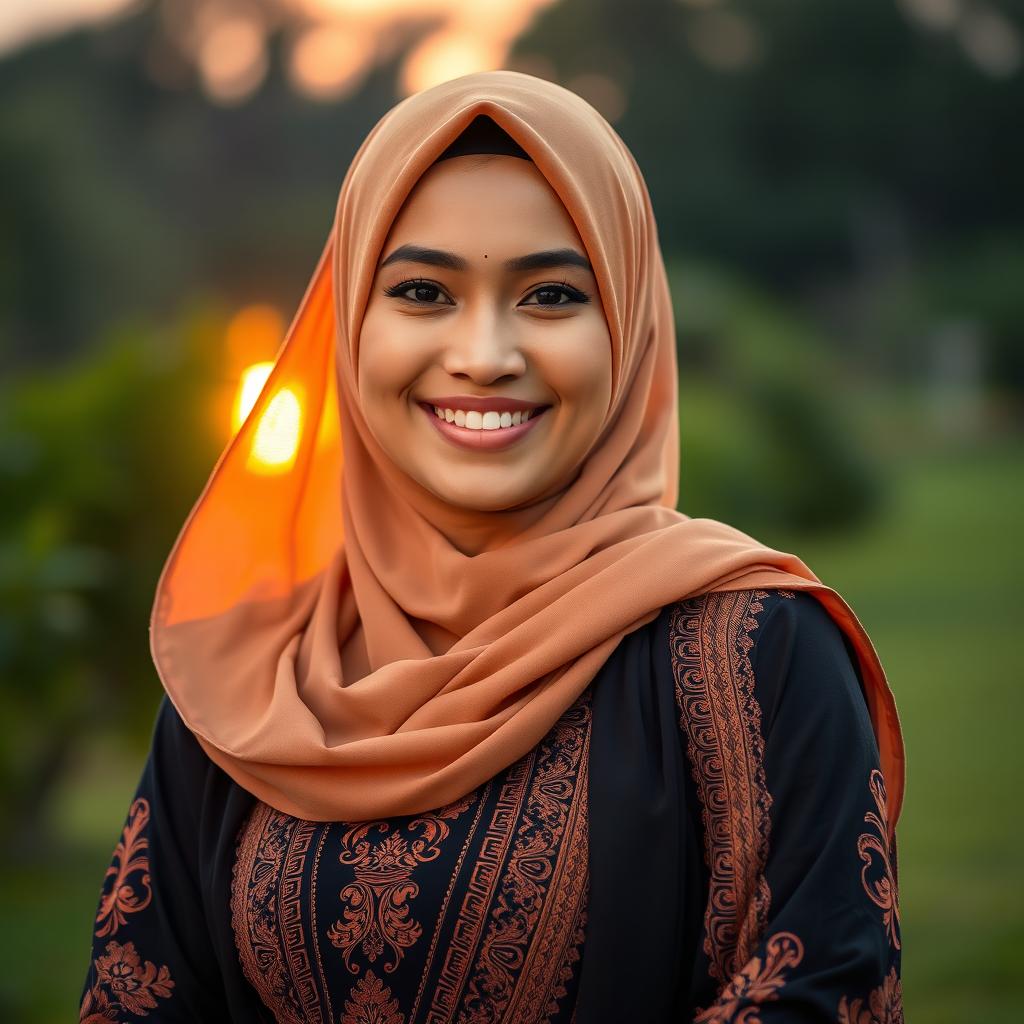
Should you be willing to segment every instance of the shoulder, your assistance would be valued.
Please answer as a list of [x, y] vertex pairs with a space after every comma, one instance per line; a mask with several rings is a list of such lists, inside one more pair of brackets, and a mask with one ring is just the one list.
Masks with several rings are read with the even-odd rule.
[[206, 796], [211, 792], [211, 788], [223, 775], [222, 770], [210, 759], [169, 698], [165, 693], [156, 712], [149, 755], [144, 771], [143, 784], [153, 795], [169, 809], [175, 808], [191, 819], [196, 818]]
[[665, 609], [670, 613], [674, 631], [698, 631], [705, 635], [712, 629], [729, 627], [729, 633], [748, 636], [754, 643], [767, 634], [775, 635], [781, 631], [791, 636], [843, 638], [839, 628], [821, 603], [808, 592], [777, 588], [711, 592], [684, 599]]
[[[166, 694], [157, 711], [151, 747], [139, 790], [149, 801], [152, 814], [154, 872], [159, 862], [162, 871], [173, 878], [183, 863], [194, 873], [204, 864], [220, 863], [233, 853], [235, 836], [255, 798], [232, 779], [210, 758]], [[218, 885], [217, 876], [210, 875], [206, 881], [211, 885]]]
[[152, 735], [152, 748], [154, 757], [172, 764], [179, 763], [188, 768], [203, 769], [212, 764], [192, 732], [185, 723], [168, 695], [164, 693], [157, 708]]
[[680, 699], [689, 691], [703, 691], [705, 699], [727, 690], [741, 695], [747, 690], [762, 712], [764, 732], [768, 732], [785, 705], [801, 705], [802, 713], [867, 715], [859, 669], [852, 645], [821, 603], [811, 593], [782, 589], [753, 589], [702, 594], [679, 602], [668, 609], [670, 654]]

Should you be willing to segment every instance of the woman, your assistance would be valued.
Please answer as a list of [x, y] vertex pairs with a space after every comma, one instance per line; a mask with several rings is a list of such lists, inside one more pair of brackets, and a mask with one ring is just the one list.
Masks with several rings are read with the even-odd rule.
[[895, 706], [871, 643], [850, 608], [795, 556], [768, 549], [728, 525], [677, 513], [676, 370], [671, 306], [647, 191], [629, 151], [601, 116], [572, 92], [519, 73], [493, 72], [460, 78], [402, 101], [376, 125], [351, 163], [321, 259], [263, 393], [187, 521], [158, 586], [152, 624], [153, 656], [165, 688], [151, 752], [103, 890], [82, 1006], [83, 1020], [418, 1022], [422, 1021], [901, 1021], [894, 831], [903, 788], [903, 752]]

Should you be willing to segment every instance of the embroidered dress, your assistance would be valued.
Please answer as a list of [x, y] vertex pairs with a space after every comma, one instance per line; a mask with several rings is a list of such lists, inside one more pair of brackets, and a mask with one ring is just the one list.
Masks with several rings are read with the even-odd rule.
[[889, 841], [878, 749], [848, 641], [813, 596], [787, 591], [742, 590], [698, 596], [665, 608], [657, 619], [626, 636], [586, 690], [533, 750], [474, 791], [429, 813], [362, 822], [311, 822], [284, 814], [256, 800], [213, 765], [167, 700], [161, 705], [150, 755], [102, 889], [81, 1011], [82, 1021], [251, 1021], [407, 1024], [471, 1021], [694, 1021], [704, 1024], [811, 1021], [869, 1024], [902, 1023], [895, 845]]
[[586, 769], [589, 735], [589, 702], [580, 698], [533, 751], [480, 788], [433, 813], [353, 824], [305, 822], [258, 803], [242, 830], [237, 848], [230, 909], [243, 972], [279, 1022], [340, 1021], [346, 1024], [375, 1021], [568, 1021], [574, 1002], [584, 924], [587, 871]]

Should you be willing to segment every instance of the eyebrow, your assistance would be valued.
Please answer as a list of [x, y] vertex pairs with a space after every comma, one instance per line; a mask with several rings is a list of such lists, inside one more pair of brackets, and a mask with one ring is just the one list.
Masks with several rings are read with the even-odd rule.
[[[509, 259], [503, 264], [505, 271], [520, 272], [569, 266], [576, 266], [591, 272], [591, 265], [585, 256], [570, 248], [561, 248], [541, 251]], [[462, 272], [468, 268], [468, 261], [463, 257], [448, 251], [408, 244], [398, 247], [379, 264], [381, 269], [397, 262], [408, 262], [419, 263]]]

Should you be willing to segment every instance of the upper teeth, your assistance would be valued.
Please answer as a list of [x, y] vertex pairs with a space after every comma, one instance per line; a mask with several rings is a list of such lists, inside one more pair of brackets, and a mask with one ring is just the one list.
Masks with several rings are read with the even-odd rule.
[[490, 411], [483, 413], [473, 411], [455, 410], [433, 406], [435, 415], [451, 423], [473, 429], [491, 430], [518, 425], [528, 420], [531, 414], [530, 410], [511, 412], [504, 412]]

